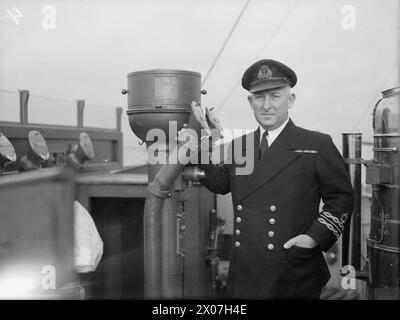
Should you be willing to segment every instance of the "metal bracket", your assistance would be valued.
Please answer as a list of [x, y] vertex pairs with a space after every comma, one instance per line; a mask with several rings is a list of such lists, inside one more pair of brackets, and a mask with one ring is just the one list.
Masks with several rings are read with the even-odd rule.
[[399, 152], [400, 150], [398, 147], [376, 147], [372, 149], [374, 152]]
[[367, 162], [367, 161], [361, 158], [345, 158], [344, 161], [346, 164], [366, 164]]
[[171, 190], [163, 190], [156, 188], [155, 189], [154, 183], [150, 183], [147, 188], [148, 191], [152, 194], [160, 198], [167, 199], [165, 198], [169, 198], [173, 196], [173, 192], [172, 194]]

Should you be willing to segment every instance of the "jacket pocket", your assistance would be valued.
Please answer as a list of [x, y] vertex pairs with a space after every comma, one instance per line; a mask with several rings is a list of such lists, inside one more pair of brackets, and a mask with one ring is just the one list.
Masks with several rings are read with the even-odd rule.
[[306, 297], [311, 294], [315, 293], [315, 291], [320, 290], [328, 281], [330, 277], [330, 274], [321, 250], [319, 246], [312, 248], [303, 248], [295, 246], [285, 252], [287, 276], [295, 290], [296, 291], [295, 296], [300, 297]]
[[311, 264], [318, 258], [318, 254], [320, 250], [318, 246], [313, 248], [306, 248], [295, 246], [293, 246], [293, 247], [287, 250], [286, 253], [286, 258], [290, 265], [294, 266], [295, 267], [305, 266]]

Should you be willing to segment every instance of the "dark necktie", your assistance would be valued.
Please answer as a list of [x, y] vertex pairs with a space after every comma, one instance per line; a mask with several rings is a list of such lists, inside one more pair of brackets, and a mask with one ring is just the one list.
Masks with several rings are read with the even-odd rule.
[[261, 142], [260, 145], [259, 155], [259, 159], [261, 159], [263, 155], [264, 155], [268, 148], [268, 141], [266, 137], [268, 136], [268, 131], [265, 131], [262, 136]]

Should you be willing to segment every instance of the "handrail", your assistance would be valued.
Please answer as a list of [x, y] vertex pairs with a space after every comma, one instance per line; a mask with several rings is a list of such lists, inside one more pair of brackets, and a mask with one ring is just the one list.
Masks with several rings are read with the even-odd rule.
[[[36, 95], [31, 94], [29, 90], [19, 90], [16, 92], [10, 90], [0, 89], [0, 92], [6, 93], [19, 94], [19, 102], [20, 118], [19, 122], [7, 121], [5, 122], [10, 123], [18, 123], [24, 125], [38, 124], [36, 123], [31, 123], [28, 121], [29, 107], [29, 97], [37, 97], [52, 100], [62, 101], [73, 102], [72, 100], [62, 99], [43, 96], [34, 94]], [[84, 128], [84, 116], [85, 100], [77, 99], [76, 101], [75, 99], [77, 111], [77, 122], [76, 126], [70, 125], [62, 125], [66, 127], [79, 128]], [[117, 131], [121, 131], [121, 120], [123, 107], [114, 107], [116, 115], [116, 119], [115, 128], [109, 130]], [[55, 126], [52, 124], [44, 124], [40, 123], [41, 126]], [[87, 128], [94, 128], [103, 129], [100, 127], [93, 127], [91, 126]], [[100, 107], [105, 107], [104, 105]]]

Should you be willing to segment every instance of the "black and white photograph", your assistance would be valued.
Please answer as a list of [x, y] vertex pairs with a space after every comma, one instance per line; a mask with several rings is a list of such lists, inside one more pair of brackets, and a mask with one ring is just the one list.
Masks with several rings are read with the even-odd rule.
[[125, 300], [146, 302], [146, 315], [185, 317], [211, 315], [248, 316], [252, 301], [312, 301], [317, 304], [325, 300], [400, 300], [400, 2], [396, 0], [183, 0], [0, 0], [0, 300], [84, 300]]

